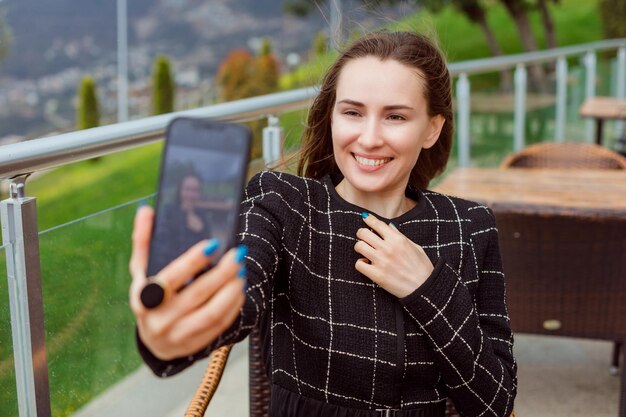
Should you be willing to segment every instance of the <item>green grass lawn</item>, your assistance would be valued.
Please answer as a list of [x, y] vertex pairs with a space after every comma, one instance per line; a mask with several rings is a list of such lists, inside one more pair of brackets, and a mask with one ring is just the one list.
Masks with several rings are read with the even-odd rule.
[[[133, 320], [127, 306], [129, 238], [136, 203], [128, 203], [152, 194], [155, 190], [162, 144], [158, 143], [100, 158], [97, 162], [87, 161], [52, 170], [27, 182], [26, 194], [37, 197], [39, 229], [44, 231], [77, 219], [81, 220], [41, 234], [40, 242], [48, 354], [53, 416], [67, 416], [137, 367], [140, 362], [134, 348]], [[451, 62], [490, 56], [481, 32], [451, 8], [447, 8], [437, 15], [421, 13], [394, 24], [392, 28], [437, 32], [440, 44]], [[595, 10], [596, 1], [574, 0], [561, 0], [560, 4], [552, 7], [560, 45], [566, 45], [594, 41], [602, 38], [600, 23]], [[4, 257], [0, 248], [0, 375], [0, 416], [16, 416], [15, 394]], [[512, 148], [512, 116], [503, 121], [504, 130], [500, 135], [486, 136], [484, 128], [491, 121], [478, 117], [472, 119], [472, 155], [477, 165], [496, 165]], [[489, 9], [489, 18], [506, 53], [521, 52], [517, 33], [501, 6], [494, 6]], [[315, 84], [333, 58], [333, 54], [328, 54], [318, 60], [307, 64], [281, 81], [283, 88]], [[281, 115], [281, 122], [286, 132], [286, 148], [296, 148], [305, 122], [306, 110]], [[491, 89], [496, 77], [490, 76], [478, 81], [472, 80], [472, 91]], [[569, 127], [574, 134], [581, 129], [574, 109]], [[537, 140], [546, 139], [554, 130], [549, 120], [545, 136]], [[456, 147], [449, 168], [456, 167]], [[533, 23], [538, 29], [538, 21], [533, 17]]]

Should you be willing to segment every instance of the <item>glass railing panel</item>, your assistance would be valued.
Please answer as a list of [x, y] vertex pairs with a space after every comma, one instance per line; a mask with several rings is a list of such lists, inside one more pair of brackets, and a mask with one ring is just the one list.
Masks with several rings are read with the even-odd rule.
[[[483, 167], [498, 166], [502, 159], [513, 150], [513, 115], [515, 102], [511, 83], [507, 84], [506, 80], [512, 82], [512, 71], [507, 71], [503, 73], [492, 73], [470, 76], [469, 81], [471, 86], [470, 105], [470, 144], [471, 166], [479, 166]], [[457, 147], [456, 145], [452, 157], [456, 157]]]
[[0, 416], [7, 417], [17, 417], [18, 413], [17, 392], [16, 387], [12, 337], [10, 311], [8, 293], [8, 284], [6, 264], [6, 246], [0, 245]]
[[[473, 75], [468, 78], [471, 84], [470, 115], [471, 166], [497, 167], [506, 156], [514, 151], [515, 113], [514, 70], [502, 72]], [[556, 83], [553, 64], [542, 65], [545, 80], [541, 84], [535, 81], [532, 68], [527, 67], [527, 91], [525, 102], [524, 146], [541, 142], [554, 141], [556, 137]], [[584, 67], [580, 66], [578, 60], [572, 59], [569, 63], [567, 86], [567, 100], [565, 134], [565, 141], [581, 142], [586, 140], [585, 119], [579, 115], [579, 110], [585, 98], [586, 73]], [[611, 59], [597, 59], [596, 95], [615, 95], [615, 63], [611, 63]], [[606, 147], [612, 148], [615, 139], [615, 122], [606, 122], [604, 135]], [[449, 166], [455, 167], [458, 150], [455, 142]]]
[[[586, 95], [586, 72], [584, 66], [580, 65], [579, 60], [570, 60], [569, 67], [567, 85], [567, 109], [566, 114], [565, 137], [566, 141], [582, 142], [586, 141], [586, 123], [588, 119], [582, 118], [579, 114], [579, 110], [585, 99]], [[615, 96], [614, 76], [612, 72], [611, 59], [603, 57], [599, 55], [596, 65], [596, 73], [595, 96]], [[604, 126], [604, 136], [605, 140], [604, 145], [611, 148], [614, 142], [614, 122], [608, 121]], [[595, 121], [594, 123], [594, 141], [595, 139]]]
[[34, 176], [26, 183], [26, 194], [37, 197], [39, 231], [46, 230], [80, 217], [95, 213], [154, 192], [158, 176], [158, 170], [163, 144], [160, 142], [94, 159], [66, 165]]
[[586, 76], [584, 67], [577, 64], [572, 66], [571, 62], [568, 72], [567, 89], [567, 106], [565, 130], [565, 140], [580, 142], [585, 141], [585, 119], [581, 118], [579, 114], [580, 107], [584, 101], [586, 92], [585, 89], [585, 78]]
[[128, 269], [132, 223], [137, 203], [131, 202], [40, 233], [40, 245], [42, 278], [52, 415], [57, 416], [69, 416], [109, 388], [118, 383], [138, 368], [141, 362], [135, 347], [133, 318], [128, 306], [128, 291], [130, 280]]
[[287, 112], [280, 115], [280, 123], [284, 130], [285, 136], [285, 142], [284, 147], [286, 152], [291, 152], [300, 147], [301, 140], [307, 120], [308, 109], [296, 110], [298, 111]]

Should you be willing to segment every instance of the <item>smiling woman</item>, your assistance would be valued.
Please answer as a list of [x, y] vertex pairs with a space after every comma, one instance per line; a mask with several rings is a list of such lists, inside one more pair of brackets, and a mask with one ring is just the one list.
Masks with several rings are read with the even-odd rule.
[[[367, 416], [393, 415], [399, 409], [405, 417], [444, 417], [446, 399], [450, 397], [463, 416], [510, 416], [516, 393], [516, 366], [512, 351], [513, 341], [504, 300], [505, 290], [493, 213], [487, 207], [427, 190], [429, 181], [444, 169], [450, 152], [453, 128], [450, 78], [443, 56], [430, 40], [414, 33], [371, 33], [350, 46], [331, 67], [312, 106], [304, 135], [298, 176], [277, 172], [261, 172], [250, 180], [241, 208], [240, 247], [156, 309], [144, 310], [137, 299], [144, 282], [152, 210], [146, 207], [138, 210], [133, 237], [131, 304], [137, 320], [139, 349], [146, 363], [160, 377], [175, 374], [220, 346], [238, 342], [258, 327], [264, 340], [263, 353], [272, 387], [269, 416]], [[213, 259], [202, 241], [156, 275], [173, 286], [202, 271]], [[245, 276], [246, 286], [236, 278]]]
[[[428, 116], [428, 105], [424, 93], [423, 78], [420, 71], [393, 60], [384, 60], [370, 56], [352, 60], [345, 65], [338, 80], [336, 94], [336, 104], [333, 109], [331, 134], [335, 161], [344, 178], [337, 186], [337, 192], [346, 200], [361, 206], [366, 198], [371, 200], [370, 209], [387, 218], [397, 217], [414, 206], [414, 202], [403, 194], [421, 151], [432, 147], [439, 137], [445, 120], [442, 115]], [[402, 197], [392, 204], [380, 195], [394, 195]]]

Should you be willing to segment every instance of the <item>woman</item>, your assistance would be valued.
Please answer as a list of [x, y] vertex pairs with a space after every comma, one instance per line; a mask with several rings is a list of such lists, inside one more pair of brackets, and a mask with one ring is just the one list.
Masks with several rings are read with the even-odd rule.
[[[402, 410], [404, 416], [443, 416], [445, 399], [451, 397], [460, 413], [467, 416], [509, 416], [516, 393], [516, 367], [512, 352], [513, 341], [505, 305], [505, 290], [493, 213], [485, 206], [425, 190], [430, 180], [444, 169], [449, 155], [453, 129], [450, 77], [443, 57], [428, 39], [411, 33], [371, 33], [348, 48], [330, 68], [309, 113], [298, 176], [264, 171], [250, 180], [242, 207], [241, 243], [246, 244], [227, 253], [213, 269], [158, 309], [148, 312], [139, 305], [137, 293], [144, 284], [151, 209], [138, 211], [133, 239], [131, 305], [137, 318], [140, 352], [155, 374], [165, 376], [177, 373], [218, 346], [241, 340], [257, 325], [264, 336], [264, 357], [272, 384], [271, 416], [375, 416], [390, 410]], [[210, 261], [216, 241], [199, 243], [158, 274], [175, 289]], [[245, 273], [247, 283], [235, 278]]]
[[161, 270], [174, 256], [178, 256], [195, 243], [210, 236], [207, 218], [207, 211], [204, 207], [201, 199], [202, 179], [196, 174], [190, 173], [183, 176], [178, 183], [176, 190], [175, 200], [169, 203], [165, 203], [162, 208], [164, 214], [163, 218], [170, 219], [159, 227], [160, 233], [156, 238], [167, 243], [157, 246], [159, 253], [155, 253], [151, 258], [152, 265], [147, 269], [156, 271]]

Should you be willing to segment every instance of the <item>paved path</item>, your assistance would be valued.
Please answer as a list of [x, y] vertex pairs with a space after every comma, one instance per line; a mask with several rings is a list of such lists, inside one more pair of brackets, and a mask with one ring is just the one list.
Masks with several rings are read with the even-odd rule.
[[[518, 335], [515, 341], [515, 352], [519, 366], [519, 386], [515, 409], [518, 417], [589, 417], [617, 417], [618, 409], [619, 378], [608, 375], [612, 344], [605, 342], [564, 338]], [[144, 367], [78, 412], [72, 417], [183, 417], [188, 403], [204, 373], [206, 362], [204, 361], [179, 375], [163, 380], [156, 378]], [[222, 381], [206, 415], [210, 417], [214, 416], [243, 417], [248, 415], [247, 343], [242, 343], [233, 349]]]

